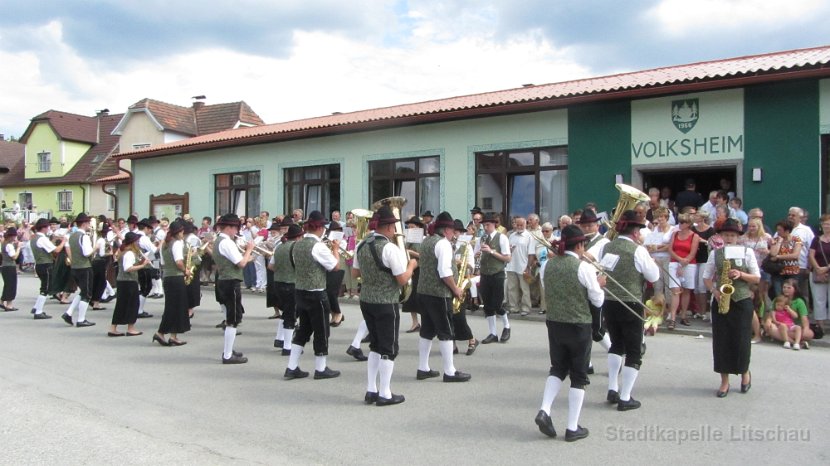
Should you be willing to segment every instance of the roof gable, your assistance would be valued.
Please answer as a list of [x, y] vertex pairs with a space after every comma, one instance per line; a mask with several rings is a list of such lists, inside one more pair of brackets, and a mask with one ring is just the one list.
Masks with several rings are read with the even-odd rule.
[[127, 122], [134, 114], [144, 112], [150, 118], [160, 131], [169, 131], [185, 135], [190, 137], [232, 129], [238, 126], [240, 122], [248, 126], [265, 124], [260, 118], [244, 101], [209, 105], [195, 105], [191, 107], [184, 107], [152, 99], [145, 98], [130, 106], [124, 117], [114, 130], [115, 134], [120, 134]]
[[34, 128], [39, 124], [46, 124], [50, 126], [59, 139], [94, 144], [97, 142], [97, 122], [95, 117], [91, 117], [53, 110], [49, 110], [33, 118], [20, 140], [25, 144]]

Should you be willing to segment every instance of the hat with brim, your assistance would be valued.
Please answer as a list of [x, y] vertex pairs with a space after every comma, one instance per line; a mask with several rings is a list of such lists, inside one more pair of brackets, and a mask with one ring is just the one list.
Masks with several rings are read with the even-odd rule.
[[412, 217], [405, 221], [404, 224], [407, 225], [413, 224], [418, 226], [422, 228], [424, 227], [424, 224], [422, 220], [417, 216], [412, 216]]
[[595, 223], [599, 221], [599, 219], [593, 209], [587, 209], [582, 212], [579, 221], [575, 222], [578, 224], [582, 224]]
[[281, 225], [279, 222], [272, 222], [268, 229], [268, 231], [277, 231], [280, 229]]
[[75, 218], [74, 222], [76, 225], [80, 225], [84, 223], [89, 223], [92, 219], [87, 215], [83, 213], [81, 213]]
[[16, 237], [17, 235], [17, 229], [14, 227], [12, 227], [5, 230], [4, 234], [4, 238], [12, 237]]
[[463, 223], [460, 219], [455, 219], [453, 223], [453, 227], [454, 231], [459, 231], [464, 232], [467, 230], [466, 229]]
[[170, 235], [175, 235], [179, 233], [180, 232], [184, 231], [184, 222], [182, 221], [177, 220], [175, 221], [169, 225], [167, 234]]
[[138, 223], [138, 219], [135, 215], [131, 215], [126, 219], [126, 223], [129, 224], [134, 224]]
[[57, 218], [53, 217], [49, 220], [49, 224], [51, 225], [53, 224], [57, 225], [61, 225], [59, 224], [61, 223]]
[[310, 213], [308, 217], [304, 223], [304, 226], [308, 228], [313, 229], [324, 227], [326, 223], [326, 219], [320, 211], [315, 210]]
[[442, 227], [447, 228], [454, 228], [454, 220], [448, 212], [444, 211], [439, 214], [435, 221], [435, 229]]
[[474, 206], [470, 211], [471, 214], [482, 213], [482, 209], [478, 206]]
[[280, 227], [286, 227], [295, 224], [295, 223], [292, 217], [288, 215], [284, 216], [282, 221], [279, 224]]
[[425, 217], [435, 218], [431, 211], [428, 210], [424, 212], [421, 215], [422, 218]]
[[566, 246], [566, 247], [570, 246], [587, 241], [587, 239], [582, 231], [578, 226], [574, 225], [568, 225], [562, 229], [560, 242]]
[[233, 213], [227, 213], [229, 214], [222, 215], [216, 223], [217, 226], [231, 226], [240, 227], [241, 223], [240, 219], [238, 215]]
[[492, 213], [487, 213], [484, 217], [482, 221], [482, 223], [491, 223], [498, 224], [499, 220], [496, 214]]
[[393, 224], [397, 223], [398, 221], [394, 214], [392, 210], [389, 206], [384, 205], [380, 207], [377, 211], [377, 222], [378, 226]]
[[152, 227], [148, 219], [142, 219], [136, 223], [136, 227], [139, 229], [152, 228]]
[[328, 227], [329, 231], [343, 231], [343, 227], [341, 226], [339, 222], [333, 221], [331, 221]]
[[723, 222], [723, 223], [717, 231], [719, 233], [729, 232], [733, 232], [741, 235], [743, 234], [743, 230], [742, 226], [738, 220], [730, 218]]
[[141, 235], [137, 234], [133, 232], [128, 232], [124, 237], [122, 241], [121, 246], [123, 248], [133, 243], [137, 242], [140, 238]]
[[148, 220], [150, 224], [156, 223], [160, 223], [158, 219], [154, 216], [152, 214], [149, 218], [148, 216]]
[[39, 218], [41, 219], [38, 219], [34, 226], [34, 231], [38, 231], [44, 228], [48, 228], [50, 225], [50, 221], [44, 218]]
[[626, 229], [632, 227], [644, 228], [647, 226], [639, 221], [637, 213], [633, 210], [625, 210], [622, 214], [620, 218], [615, 225], [615, 229], [617, 232], [621, 232]]
[[293, 239], [302, 236], [303, 232], [302, 228], [295, 224], [288, 225], [288, 229], [284, 236], [287, 239]]

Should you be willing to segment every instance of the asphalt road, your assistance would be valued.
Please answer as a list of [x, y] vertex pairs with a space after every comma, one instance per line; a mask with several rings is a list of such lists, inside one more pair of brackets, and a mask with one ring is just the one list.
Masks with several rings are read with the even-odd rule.
[[[607, 379], [605, 356], [598, 345], [593, 352], [597, 373], [588, 389], [580, 423], [591, 431], [589, 438], [572, 444], [543, 436], [532, 421], [539, 407], [549, 364], [544, 324], [515, 318], [510, 342], [481, 346], [473, 356], [457, 355], [456, 368], [472, 374], [471, 383], [446, 384], [437, 379], [416, 382], [417, 334], [401, 334], [401, 353], [396, 362], [392, 391], [406, 395], [405, 404], [382, 408], [364, 405], [365, 365], [344, 354], [360, 319], [356, 302], [343, 301], [346, 322], [332, 331], [329, 366], [344, 373], [337, 380], [282, 380], [286, 360], [273, 349], [273, 324], [262, 295], [246, 294], [243, 299], [247, 312], [235, 347], [251, 359], [247, 365], [222, 366], [222, 332], [213, 326], [222, 319], [210, 288], [203, 288], [204, 297], [183, 347], [167, 348], [152, 344], [151, 336], [160, 319], [163, 300], [150, 300], [147, 309], [156, 317], [138, 321], [143, 337], [107, 338], [106, 333], [114, 301], [106, 311], [90, 311], [88, 317], [96, 327], [71, 329], [58, 318], [64, 307], [50, 300], [46, 310], [56, 318], [35, 322], [29, 313], [37, 284], [34, 277], [21, 275], [17, 305], [21, 311], [0, 314], [0, 463], [5, 464], [390, 464], [394, 463], [525, 464], [580, 462], [586, 464], [710, 463], [828, 464], [827, 379], [828, 349], [788, 351], [770, 343], [753, 346], [753, 387], [748, 395], [738, 393], [739, 380], [734, 377], [730, 396], [719, 400], [714, 395], [720, 378], [712, 371], [710, 339], [663, 333], [648, 338], [648, 352], [633, 395], [644, 403], [640, 410], [619, 413], [604, 402]], [[554, 404], [553, 422], [563, 435], [567, 413], [566, 386]], [[479, 313], [469, 318], [476, 336], [485, 337], [486, 323]], [[300, 367], [313, 371], [311, 346]], [[442, 368], [436, 344], [433, 349], [432, 368]], [[402, 328], [408, 328], [409, 315], [402, 317]]]

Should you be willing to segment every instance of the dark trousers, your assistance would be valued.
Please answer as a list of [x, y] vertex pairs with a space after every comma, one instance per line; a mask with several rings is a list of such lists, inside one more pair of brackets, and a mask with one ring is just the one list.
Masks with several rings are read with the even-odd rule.
[[152, 269], [146, 268], [138, 270], [138, 277], [139, 291], [140, 295], [146, 297], [150, 294], [152, 287]]
[[299, 323], [293, 337], [292, 343], [303, 347], [313, 337], [313, 345], [315, 356], [326, 356], [328, 352], [328, 342], [330, 327], [329, 323], [330, 313], [329, 304], [325, 290], [317, 291], [295, 290], [295, 307]]
[[331, 313], [340, 315], [341, 311], [338, 300], [345, 273], [344, 269], [343, 270], [331, 271], [326, 272], [326, 291], [330, 306]]
[[[639, 370], [641, 363], [641, 347], [643, 339], [643, 322], [634, 315], [619, 302], [606, 299], [602, 307], [605, 317], [608, 332], [611, 342], [609, 353], [625, 356], [625, 365]], [[638, 303], [626, 303], [626, 305], [643, 315], [642, 306]]]
[[134, 281], [117, 281], [117, 287], [118, 291], [112, 319], [112, 325], [131, 325], [137, 322], [139, 305], [139, 290], [138, 283]]
[[266, 307], [271, 308], [280, 308], [280, 302], [276, 292], [276, 287], [274, 281], [274, 272], [266, 268]]
[[12, 301], [16, 298], [18, 277], [17, 276], [17, 268], [15, 264], [3, 265], [0, 269], [0, 273], [2, 276], [4, 282], [1, 300], [4, 301]]
[[505, 272], [500, 272], [493, 275], [486, 275], [482, 274], [480, 277], [479, 290], [479, 296], [484, 306], [484, 311], [486, 316], [500, 315], [504, 315], [505, 311], [502, 305], [504, 298], [504, 290]]
[[80, 300], [84, 302], [89, 303], [91, 299], [92, 287], [92, 280], [93, 276], [91, 268], [84, 268], [80, 269], [72, 268], [72, 274], [78, 288], [78, 295], [80, 296]]
[[368, 329], [370, 342], [369, 345], [370, 351], [380, 354], [382, 359], [394, 360], [398, 354], [399, 348], [398, 340], [400, 319], [399, 304], [384, 304], [368, 303], [361, 301], [360, 306], [362, 314]]
[[551, 366], [549, 374], [563, 381], [566, 376], [570, 376], [571, 388], [582, 389], [590, 383], [587, 374], [588, 364], [590, 360], [590, 356], [592, 341], [591, 335], [592, 331], [590, 324], [578, 324], [555, 322], [547, 319], [547, 326]]
[[40, 284], [39, 293], [44, 296], [48, 296], [48, 294], [50, 283], [51, 273], [53, 265], [50, 263], [46, 263], [42, 264], [36, 264], [35, 269], [36, 275], [40, 280]]
[[602, 341], [606, 332], [606, 328], [602, 311], [602, 307], [597, 307], [589, 303], [589, 309], [591, 313], [592, 319], [592, 337], [593, 341], [598, 342]]
[[454, 329], [452, 321], [452, 298], [442, 298], [429, 295], [419, 294], [419, 300], [421, 308], [421, 325], [419, 336], [424, 339], [431, 340], [437, 336], [440, 341], [449, 341], [454, 340]]
[[455, 340], [462, 341], [468, 341], [474, 339], [473, 333], [467, 322], [466, 315], [466, 310], [464, 305], [462, 305], [460, 311], [452, 314], [453, 331]]
[[244, 309], [242, 305], [241, 294], [241, 286], [239, 280], [217, 280], [216, 285], [216, 293], [221, 299], [220, 303], [225, 305], [226, 309], [225, 321], [226, 325], [236, 328], [241, 321], [244, 313]]
[[99, 301], [101, 298], [106, 287], [106, 280], [107, 268], [111, 258], [106, 258], [96, 259], [92, 261], [93, 282], [92, 286], [91, 297], [91, 301]]
[[750, 298], [731, 303], [729, 312], [725, 314], [719, 314], [716, 300], [712, 300], [712, 339], [714, 371], [718, 373], [735, 374], [745, 374], [749, 369], [751, 350], [753, 304]]
[[294, 329], [296, 326], [297, 315], [296, 317], [295, 292], [295, 285], [292, 283], [278, 282], [274, 282], [275, 293], [280, 304], [281, 315], [283, 320], [283, 328], [288, 329]]

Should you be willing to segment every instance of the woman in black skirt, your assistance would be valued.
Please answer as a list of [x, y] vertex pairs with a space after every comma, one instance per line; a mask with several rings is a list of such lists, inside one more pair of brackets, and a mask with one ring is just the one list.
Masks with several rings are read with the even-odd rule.
[[138, 318], [139, 300], [138, 270], [147, 266], [149, 262], [141, 253], [138, 247], [138, 242], [140, 235], [128, 231], [121, 243], [120, 249], [121, 253], [118, 261], [117, 284], [118, 293], [108, 336], [113, 337], [126, 335], [118, 331], [117, 325], [127, 325], [126, 336], [137, 336], [144, 333], [136, 330], [135, 325]]
[[17, 232], [16, 228], [12, 227], [5, 231], [2, 243], [2, 266], [0, 269], [4, 281], [0, 307], [4, 312], [9, 312], [19, 310], [13, 306], [16, 297], [17, 289], [17, 267], [16, 262], [20, 254], [20, 248], [17, 239]]
[[[331, 327], [338, 327], [343, 322], [344, 318], [339, 303], [339, 298], [345, 274], [345, 255], [341, 254], [339, 267], [334, 271], [326, 271], [326, 290], [331, 310]], [[337, 222], [331, 222], [329, 226], [329, 231], [338, 231], [342, 232], [342, 226]]]
[[[750, 284], [757, 284], [760, 280], [760, 272], [753, 250], [737, 245], [738, 239], [743, 231], [741, 224], [735, 219], [727, 219], [718, 230], [724, 241], [724, 247], [710, 252], [703, 275], [705, 285], [712, 293], [712, 336], [714, 371], [721, 375], [721, 383], [716, 395], [720, 398], [726, 397], [729, 391], [729, 374], [741, 374], [741, 393], [747, 393], [751, 387], [751, 374], [749, 370], [752, 332], [752, 316], [754, 309]], [[728, 309], [725, 313], [720, 303], [724, 281], [734, 289], [728, 302]]]
[[[59, 300], [62, 305], [71, 303], [66, 298], [73, 293], [76, 287], [72, 276], [70, 264], [68, 262], [68, 255], [67, 248], [63, 248], [55, 258], [49, 284], [48, 294]], [[58, 239], [63, 237], [68, 239], [69, 234], [68, 223], [64, 222], [60, 223], [54, 223], [50, 219], [50, 227], [57, 226], [52, 235], [53, 242], [58, 245]]]
[[[196, 227], [190, 222], [184, 222], [185, 248], [195, 248], [191, 256], [191, 266], [194, 267], [190, 283], [186, 285], [188, 315], [191, 319], [195, 312], [195, 308], [199, 306], [201, 302], [201, 280], [200, 280], [202, 261], [202, 255], [203, 251], [200, 250], [202, 246], [202, 242], [196, 234]], [[189, 249], [184, 249], [185, 258]]]
[[[178, 339], [177, 335], [191, 330], [190, 321], [188, 313], [188, 305], [185, 275], [191, 275], [191, 271], [185, 269], [184, 244], [183, 238], [184, 222], [178, 219], [170, 225], [161, 250], [162, 268], [164, 276], [163, 285], [165, 304], [161, 321], [158, 331], [153, 335], [153, 340], [164, 346], [180, 346], [187, 343]], [[164, 335], [170, 334], [169, 339], [165, 341]]]

